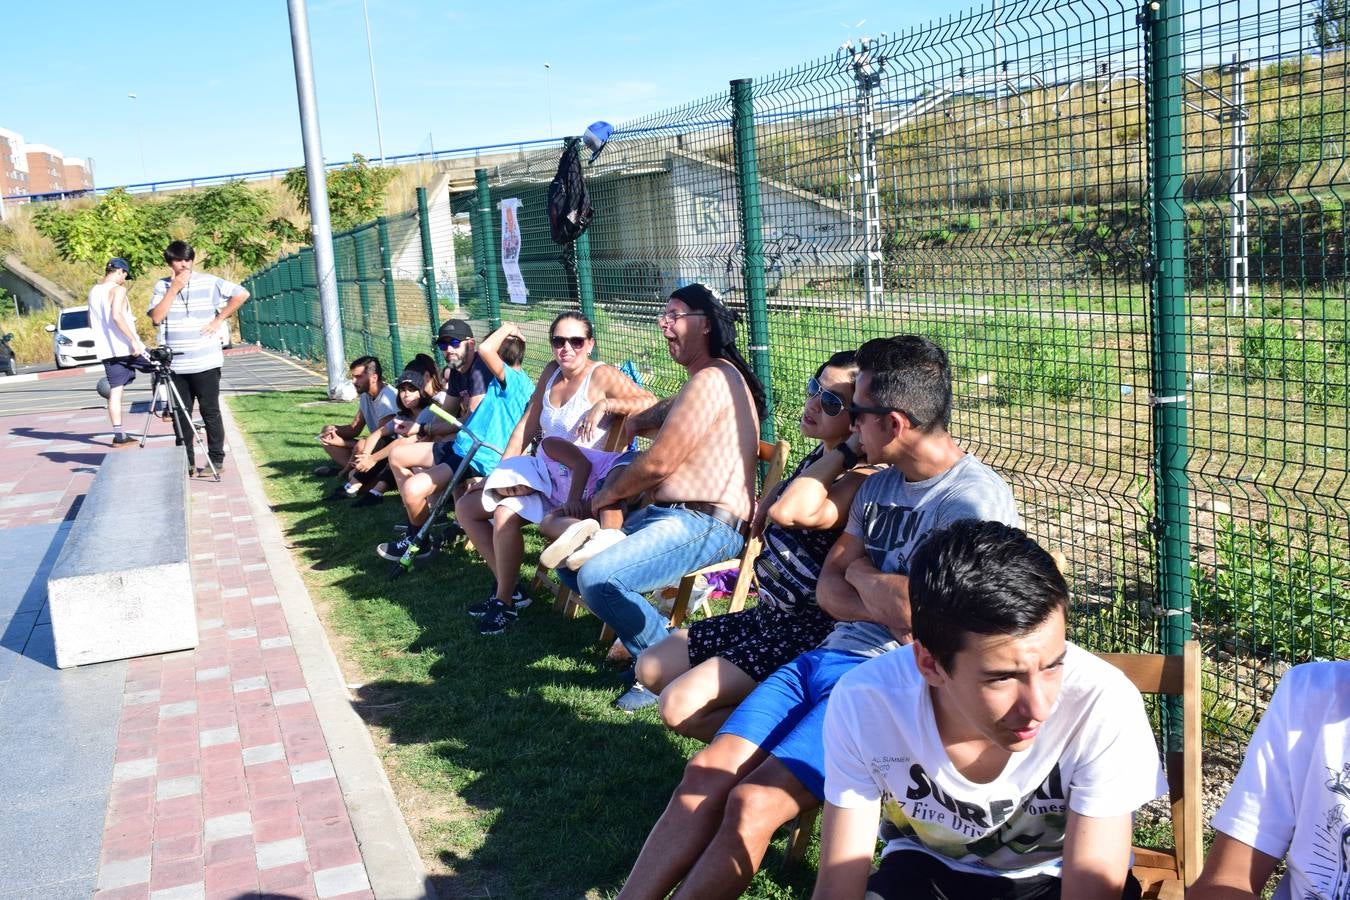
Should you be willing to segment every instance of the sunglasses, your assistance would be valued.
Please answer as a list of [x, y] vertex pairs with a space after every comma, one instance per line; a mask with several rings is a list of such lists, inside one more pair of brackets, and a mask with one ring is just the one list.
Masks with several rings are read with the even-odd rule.
[[585, 345], [587, 338], [580, 336], [552, 336], [550, 339], [551, 345], [554, 350], [560, 350], [565, 346], [569, 346], [575, 351], [581, 350]]
[[816, 377], [812, 377], [807, 381], [806, 396], [808, 400], [819, 396], [821, 409], [824, 414], [829, 417], [834, 417], [840, 414], [846, 408], [846, 404], [839, 396], [832, 392], [824, 389]]
[[440, 350], [444, 351], [448, 349], [457, 349], [464, 342], [460, 339], [451, 339], [447, 341], [437, 341], [436, 345]]
[[912, 414], [902, 408], [879, 406], [860, 406], [851, 402], [847, 407], [851, 418], [856, 421], [860, 415], [869, 414], [883, 416], [893, 413], [897, 413], [905, 417], [912, 428], [921, 428], [919, 420]]

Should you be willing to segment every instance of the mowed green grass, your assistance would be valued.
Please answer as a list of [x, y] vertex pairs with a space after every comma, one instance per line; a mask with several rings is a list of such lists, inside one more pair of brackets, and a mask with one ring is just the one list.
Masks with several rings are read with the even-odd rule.
[[[355, 692], [358, 709], [388, 741], [384, 761], [421, 848], [446, 896], [531, 898], [606, 897], [616, 892], [698, 743], [668, 733], [653, 709], [629, 716], [611, 708], [620, 690], [615, 669], [604, 661], [595, 617], [565, 621], [540, 600], [503, 636], [481, 638], [464, 608], [493, 590], [484, 564], [458, 547], [428, 560], [414, 574], [390, 581], [389, 565], [373, 552], [402, 518], [401, 504], [392, 496], [373, 510], [322, 499], [332, 483], [311, 477], [311, 468], [325, 461], [314, 437], [326, 421], [342, 421], [354, 408], [346, 405], [302, 405], [322, 398], [315, 391], [235, 397], [230, 401], [301, 573], [332, 632], [349, 679], [364, 683]], [[805, 865], [787, 874], [781, 870], [782, 833], [747, 896], [759, 898], [807, 897], [814, 879], [815, 849]], [[530, 574], [542, 542], [528, 536], [526, 565]]]

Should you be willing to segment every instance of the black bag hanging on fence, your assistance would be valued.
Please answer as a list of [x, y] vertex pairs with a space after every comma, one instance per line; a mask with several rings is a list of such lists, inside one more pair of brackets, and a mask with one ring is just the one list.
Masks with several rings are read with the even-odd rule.
[[589, 226], [593, 213], [582, 172], [577, 139], [573, 138], [568, 141], [560, 160], [556, 175], [549, 187], [547, 198], [547, 207], [551, 236], [555, 243], [568, 244], [576, 240]]

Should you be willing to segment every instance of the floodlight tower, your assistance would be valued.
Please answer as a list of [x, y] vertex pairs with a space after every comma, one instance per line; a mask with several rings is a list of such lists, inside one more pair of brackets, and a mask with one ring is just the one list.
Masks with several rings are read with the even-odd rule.
[[880, 48], [881, 41], [866, 36], [856, 44], [849, 40], [841, 46], [837, 56], [851, 72], [857, 87], [855, 102], [858, 122], [859, 166], [862, 184], [860, 194], [865, 254], [864, 286], [866, 308], [870, 311], [881, 303], [883, 282], [881, 221], [876, 147], [875, 106], [874, 92], [880, 87], [886, 59]]

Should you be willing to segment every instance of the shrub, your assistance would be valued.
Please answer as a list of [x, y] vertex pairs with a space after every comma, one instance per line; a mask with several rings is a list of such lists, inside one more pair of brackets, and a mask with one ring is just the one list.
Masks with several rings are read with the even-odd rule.
[[1193, 609], [1209, 638], [1229, 645], [1237, 653], [1267, 655], [1292, 663], [1318, 659], [1343, 658], [1350, 650], [1350, 618], [1338, 602], [1350, 589], [1350, 568], [1346, 563], [1347, 547], [1334, 539], [1319, 541], [1308, 528], [1295, 529], [1285, 526], [1276, 513], [1270, 520], [1239, 522], [1221, 516], [1216, 523], [1215, 564], [1212, 572], [1193, 566]]
[[1245, 329], [1240, 344], [1241, 371], [1248, 380], [1282, 381], [1301, 391], [1305, 402], [1323, 404], [1345, 398], [1347, 391], [1347, 367], [1344, 360], [1329, 357], [1326, 342], [1301, 336], [1295, 327], [1285, 322], [1265, 322]]
[[1090, 335], [1078, 329], [1032, 317], [999, 317], [990, 319], [984, 330], [987, 335], [984, 342], [993, 344], [993, 352], [986, 351], [996, 375], [998, 397], [1001, 402], [1013, 404], [1039, 398], [1064, 402], [1109, 397], [1107, 374], [1113, 367], [1110, 351], [1091, 347]]

